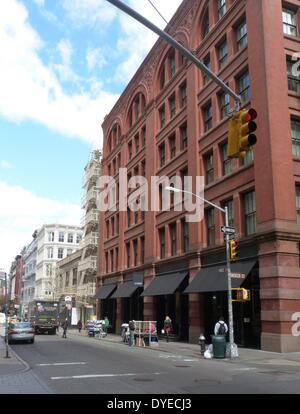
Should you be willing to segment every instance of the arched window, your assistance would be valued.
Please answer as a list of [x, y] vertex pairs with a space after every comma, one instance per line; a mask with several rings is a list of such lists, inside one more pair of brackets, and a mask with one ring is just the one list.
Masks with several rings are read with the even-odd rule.
[[117, 123], [115, 123], [109, 135], [108, 144], [108, 149], [110, 153], [115, 147], [116, 147], [120, 140], [121, 134], [121, 129], [119, 124]]
[[209, 31], [209, 13], [208, 8], [205, 12], [202, 23], [202, 37], [203, 39], [208, 35]]
[[138, 92], [140, 93], [137, 93], [132, 102], [129, 112], [128, 117], [129, 127], [130, 127], [135, 124], [145, 112], [146, 102], [145, 96], [142, 92]]

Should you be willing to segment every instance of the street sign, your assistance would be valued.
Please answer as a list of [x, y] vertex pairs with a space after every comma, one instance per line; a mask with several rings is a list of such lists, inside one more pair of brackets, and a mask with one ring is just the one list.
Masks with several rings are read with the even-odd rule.
[[246, 278], [246, 275], [241, 273], [231, 273], [231, 278], [244, 279]]
[[225, 226], [221, 226], [221, 231], [226, 234], [235, 234], [235, 229], [233, 227]]

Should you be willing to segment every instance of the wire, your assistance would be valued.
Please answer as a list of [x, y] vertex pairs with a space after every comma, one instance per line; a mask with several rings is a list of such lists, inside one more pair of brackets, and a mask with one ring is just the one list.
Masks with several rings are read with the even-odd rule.
[[168, 22], [162, 15], [159, 11], [151, 1], [152, 0], [148, 0], [148, 1], [151, 5], [156, 11], [165, 22], [167, 25], [168, 23]]

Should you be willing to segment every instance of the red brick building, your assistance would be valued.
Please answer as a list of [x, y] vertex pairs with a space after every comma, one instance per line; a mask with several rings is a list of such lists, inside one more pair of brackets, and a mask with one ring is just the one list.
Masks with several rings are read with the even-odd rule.
[[[258, 113], [257, 144], [244, 160], [228, 160], [226, 154], [229, 108], [233, 108], [233, 101], [191, 63], [182, 58], [179, 53], [160, 39], [156, 43], [103, 123], [104, 140], [103, 155], [103, 174], [112, 175], [118, 180], [118, 168], [127, 167], [129, 176], [142, 175], [150, 181], [151, 176], [205, 176], [205, 198], [221, 206], [228, 205], [231, 225], [235, 226], [239, 248], [239, 259], [233, 270], [244, 272], [247, 277], [242, 285], [250, 290], [251, 302], [234, 303], [235, 341], [242, 345], [277, 351], [300, 351], [300, 336], [292, 336], [293, 314], [300, 311], [299, 227], [300, 221], [300, 81], [292, 70], [292, 54], [300, 51], [300, 1], [248, 0], [184, 0], [166, 30], [201, 59], [243, 99], [243, 108], [254, 107]], [[139, 320], [157, 320], [159, 330], [167, 313], [173, 321], [174, 333], [179, 339], [195, 342], [203, 331], [209, 340], [216, 319], [222, 312], [227, 319], [227, 296], [220, 282], [224, 275], [225, 251], [223, 233], [219, 230], [224, 221], [222, 211], [205, 207], [205, 219], [198, 223], [185, 223], [185, 212], [106, 212], [100, 214], [101, 241], [99, 246], [98, 305], [99, 316], [107, 313], [117, 333], [121, 323], [132, 318]], [[140, 278], [144, 286], [134, 283]]]

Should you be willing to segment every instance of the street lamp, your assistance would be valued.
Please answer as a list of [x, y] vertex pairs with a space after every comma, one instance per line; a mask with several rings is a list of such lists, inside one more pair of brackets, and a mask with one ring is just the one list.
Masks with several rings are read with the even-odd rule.
[[[227, 274], [228, 284], [228, 307], [229, 329], [230, 355], [230, 358], [233, 358], [234, 356], [238, 356], [237, 348], [234, 342], [233, 314], [232, 303], [231, 267], [230, 266], [230, 251], [229, 249], [230, 233], [225, 231], [226, 249]], [[225, 214], [225, 227], [228, 228], [229, 226], [228, 208], [226, 205], [224, 209], [219, 206], [192, 192], [176, 188], [171, 186], [167, 186], [164, 190], [171, 191], [177, 193], [181, 192], [182, 193], [186, 193], [192, 195], [219, 210]]]

